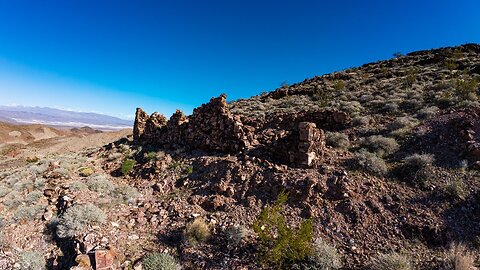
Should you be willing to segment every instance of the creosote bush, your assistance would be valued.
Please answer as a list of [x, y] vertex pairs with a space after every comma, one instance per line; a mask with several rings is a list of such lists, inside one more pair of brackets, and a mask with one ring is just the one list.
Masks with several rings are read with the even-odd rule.
[[273, 205], [265, 207], [253, 223], [252, 228], [258, 236], [258, 242], [259, 262], [274, 268], [284, 269], [290, 265], [295, 263], [304, 261], [309, 256], [313, 253], [312, 239], [313, 235], [313, 227], [311, 219], [303, 220], [298, 228], [293, 228], [288, 225], [282, 211], [289, 195], [285, 192], [281, 192]]
[[189, 244], [194, 245], [207, 241], [210, 238], [211, 234], [210, 228], [209, 226], [203, 218], [196, 218], [194, 221], [187, 225], [184, 231], [184, 235], [185, 239]]
[[79, 234], [83, 233], [87, 226], [94, 224], [100, 224], [105, 222], [106, 216], [102, 210], [96, 206], [91, 204], [84, 205], [75, 205], [67, 209], [58, 220], [57, 229], [57, 235], [62, 238], [73, 237]]
[[126, 159], [123, 163], [121, 167], [121, 172], [124, 176], [129, 174], [132, 170], [136, 163], [136, 161], [132, 159]]
[[310, 257], [312, 261], [314, 269], [323, 270], [331, 270], [340, 269], [342, 266], [342, 261], [340, 256], [336, 248], [320, 238], [318, 238], [313, 245], [313, 253]]
[[350, 142], [348, 136], [345, 134], [338, 132], [328, 132], [326, 135], [326, 144], [333, 147], [342, 149], [346, 149], [350, 146]]
[[363, 150], [362, 150], [354, 154], [353, 160], [356, 165], [357, 166], [365, 171], [375, 175], [382, 176], [386, 175], [388, 171], [388, 168], [384, 160], [376, 155], [367, 151]]
[[395, 139], [391, 138], [384, 137], [380, 135], [373, 135], [362, 140], [361, 145], [361, 146], [365, 148], [371, 152], [376, 154], [381, 157], [391, 154], [396, 151], [399, 146]]
[[370, 270], [411, 270], [412, 268], [410, 263], [408, 259], [404, 256], [397, 253], [392, 253], [390, 254], [383, 254], [374, 259], [370, 266]]
[[151, 253], [145, 257], [142, 263], [142, 265], [143, 269], [148, 270], [175, 270], [179, 269], [179, 266], [176, 261], [174, 257], [168, 254], [164, 253]]

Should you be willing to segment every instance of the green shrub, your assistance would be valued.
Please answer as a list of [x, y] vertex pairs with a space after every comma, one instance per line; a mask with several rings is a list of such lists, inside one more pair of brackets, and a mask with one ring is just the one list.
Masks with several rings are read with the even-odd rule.
[[345, 82], [342, 80], [336, 80], [333, 84], [333, 88], [337, 91], [339, 91], [344, 90], [345, 86]]
[[90, 177], [87, 181], [87, 185], [90, 190], [96, 192], [103, 194], [109, 194], [113, 191], [115, 187], [113, 183], [112, 182], [108, 180], [106, 176], [97, 174]]
[[362, 140], [361, 145], [361, 146], [374, 153], [381, 157], [391, 154], [398, 149], [399, 146], [395, 139], [391, 138], [384, 137], [380, 135], [373, 135]]
[[46, 262], [41, 253], [35, 252], [25, 252], [21, 254], [19, 262], [21, 270], [41, 270], [46, 269]]
[[286, 222], [285, 217], [282, 213], [283, 209], [288, 197], [287, 192], [281, 192], [276, 201], [272, 206], [265, 207], [261, 212], [252, 225], [253, 229], [258, 236], [259, 254], [260, 263], [281, 269], [288, 267], [288, 265], [305, 260], [308, 256], [312, 255], [313, 249], [312, 244], [313, 230], [312, 221], [309, 219], [303, 221], [300, 226], [296, 229], [289, 227]]
[[193, 173], [193, 167], [191, 166], [189, 166], [185, 168], [184, 173], [185, 175], [189, 175]]
[[397, 253], [392, 253], [390, 254], [383, 254], [374, 259], [370, 267], [371, 270], [411, 270], [412, 268], [410, 263], [408, 259], [404, 256]]
[[434, 161], [433, 155], [425, 154], [414, 154], [404, 158], [403, 164], [400, 170], [402, 178], [407, 181], [416, 184], [424, 184], [428, 179], [431, 173], [431, 168]]
[[134, 167], [136, 163], [136, 161], [132, 159], [126, 159], [123, 163], [121, 167], [121, 172], [123, 176], [127, 175], [131, 172]]
[[326, 144], [333, 147], [342, 149], [346, 149], [350, 146], [350, 142], [348, 136], [345, 134], [338, 132], [327, 132], [326, 137]]
[[384, 160], [376, 155], [372, 153], [368, 152], [364, 150], [362, 150], [354, 154], [353, 160], [357, 166], [367, 172], [374, 174], [374, 175], [383, 176], [388, 172], [388, 168]]
[[342, 266], [342, 261], [340, 256], [336, 248], [330, 245], [322, 239], [320, 238], [314, 242], [313, 247], [313, 255], [312, 253], [311, 258], [313, 265], [314, 269], [323, 270], [331, 270], [340, 269]]
[[461, 270], [467, 270], [474, 269], [475, 255], [467, 249], [465, 245], [461, 244], [452, 244], [450, 248], [446, 253], [446, 257], [444, 261], [444, 269]]
[[57, 235], [62, 238], [70, 237], [74, 237], [84, 232], [87, 226], [94, 224], [100, 224], [105, 222], [106, 216], [104, 212], [99, 208], [94, 205], [90, 204], [84, 205], [75, 205], [67, 209], [61, 216], [58, 220], [57, 229]]
[[171, 255], [164, 253], [151, 253], [145, 257], [142, 263], [142, 265], [143, 269], [148, 270], [175, 270], [179, 269], [179, 267], [175, 259]]
[[194, 245], [207, 241], [210, 238], [211, 234], [209, 225], [207, 224], [203, 218], [196, 218], [193, 222], [187, 225], [185, 230], [184, 232], [184, 236], [186, 240], [189, 244]]

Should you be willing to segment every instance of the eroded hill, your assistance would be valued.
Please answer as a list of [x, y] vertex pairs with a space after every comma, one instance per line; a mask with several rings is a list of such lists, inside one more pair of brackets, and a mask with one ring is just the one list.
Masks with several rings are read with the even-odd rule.
[[[19, 169], [6, 170], [0, 177], [0, 202], [3, 219], [0, 266], [24, 265], [30, 260], [53, 269], [141, 269], [201, 269], [473, 269], [479, 263], [480, 231], [480, 106], [479, 101], [480, 45], [470, 44], [457, 47], [416, 52], [404, 56], [318, 77], [251, 98], [227, 103], [225, 94], [212, 99], [188, 116], [178, 111], [169, 119], [157, 113], [150, 115], [138, 109], [133, 135], [100, 148], [67, 155], [54, 155]], [[19, 236], [28, 231], [28, 240]]]

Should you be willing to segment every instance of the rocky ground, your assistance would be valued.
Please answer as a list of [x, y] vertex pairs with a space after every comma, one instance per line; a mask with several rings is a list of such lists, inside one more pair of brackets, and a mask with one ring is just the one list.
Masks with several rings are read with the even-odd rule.
[[[0, 269], [178, 269], [443, 269], [476, 269], [480, 262], [480, 108], [479, 101], [480, 45], [470, 45], [419, 52], [311, 79], [245, 100], [227, 103], [223, 95], [196, 109], [191, 117], [178, 112], [168, 120], [159, 114], [149, 115], [138, 109], [133, 136], [126, 133], [89, 135], [64, 144], [50, 145], [48, 151], [24, 152], [13, 158], [4, 154], [0, 179]], [[284, 193], [288, 194], [284, 204], [280, 203]]]

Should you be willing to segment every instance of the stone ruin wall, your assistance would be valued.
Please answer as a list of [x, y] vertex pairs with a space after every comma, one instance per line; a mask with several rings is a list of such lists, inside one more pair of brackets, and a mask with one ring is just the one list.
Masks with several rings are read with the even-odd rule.
[[243, 152], [265, 156], [289, 165], [304, 167], [311, 167], [317, 165], [322, 158], [325, 146], [325, 136], [323, 130], [318, 128], [313, 118], [319, 119], [323, 121], [346, 121], [346, 116], [329, 112], [316, 112], [316, 114], [309, 115], [304, 112], [293, 117], [273, 117], [271, 121], [263, 124], [259, 129], [242, 123], [240, 117], [231, 113], [226, 102], [226, 95], [222, 94], [219, 98], [212, 98], [209, 103], [204, 104], [194, 110], [192, 115], [187, 117], [181, 111], [177, 110], [168, 121], [163, 115], [156, 113], [149, 116], [141, 109], [137, 108], [134, 129], [134, 141], [139, 144], [149, 144], [167, 148], [179, 146], [210, 151], [215, 151], [234, 154]]

